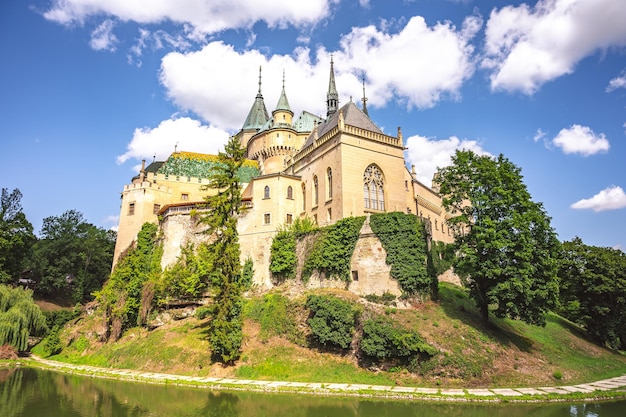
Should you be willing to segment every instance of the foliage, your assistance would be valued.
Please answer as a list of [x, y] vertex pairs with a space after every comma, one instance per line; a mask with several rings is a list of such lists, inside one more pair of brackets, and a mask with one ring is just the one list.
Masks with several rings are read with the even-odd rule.
[[44, 333], [47, 329], [45, 317], [39, 308], [34, 302], [32, 296], [32, 291], [23, 289], [19, 287], [13, 288], [0, 284], [0, 346], [7, 344], [12, 346], [18, 351], [25, 351], [28, 347], [28, 339], [30, 335], [39, 335]]
[[321, 236], [314, 245], [305, 262], [303, 270], [304, 276], [310, 276], [314, 270], [324, 273], [326, 277], [337, 277], [346, 281], [350, 281], [350, 261], [356, 245], [360, 230], [364, 223], [365, 217], [351, 217], [340, 220], [334, 224], [324, 228], [320, 229]]
[[398, 281], [404, 293], [409, 295], [426, 293], [430, 290], [436, 292], [437, 279], [429, 276], [426, 266], [426, 246], [425, 233], [423, 225], [416, 216], [397, 212], [374, 214], [370, 216], [370, 226], [381, 242], [387, 253], [387, 264], [391, 266], [391, 276]]
[[18, 189], [14, 189], [10, 194], [6, 188], [2, 188], [0, 200], [0, 283], [9, 283], [19, 276], [24, 269], [26, 259], [32, 245], [35, 241], [32, 224], [27, 220], [25, 215], [22, 210], [21, 201], [22, 194]]
[[453, 265], [456, 258], [454, 244], [437, 241], [432, 241], [431, 244], [430, 257], [431, 265], [433, 270], [432, 272], [436, 277], [450, 269]]
[[254, 274], [254, 263], [251, 258], [247, 258], [244, 263], [241, 273], [241, 279], [240, 283], [242, 291], [247, 291], [252, 287]]
[[576, 238], [571, 241], [562, 243], [561, 259], [559, 266], [561, 313], [567, 318], [584, 326], [594, 339], [616, 349], [626, 349], [626, 254], [620, 250], [610, 248], [590, 246], [584, 244], [580, 238]]
[[212, 256], [206, 243], [201, 243], [197, 249], [197, 254], [192, 245], [181, 248], [181, 254], [175, 263], [164, 271], [159, 281], [156, 286], [156, 297], [159, 304], [167, 303], [171, 298], [178, 299], [191, 299], [199, 297], [206, 288], [210, 285], [209, 278], [212, 265]]
[[558, 292], [557, 265], [559, 242], [542, 205], [533, 201], [522, 180], [521, 170], [501, 155], [496, 158], [477, 155], [470, 151], [457, 151], [450, 166], [439, 170], [436, 180], [440, 187], [444, 207], [451, 212], [453, 217], [448, 220], [454, 229], [462, 232], [456, 237], [455, 246], [458, 256], [454, 270], [464, 281], [480, 310], [484, 322], [489, 320], [489, 305], [495, 305], [494, 314], [499, 317], [518, 318], [528, 323], [541, 325], [545, 324], [545, 313], [555, 306]]
[[299, 307], [288, 298], [278, 293], [269, 293], [260, 298], [251, 300], [246, 305], [245, 312], [246, 316], [260, 324], [260, 340], [266, 341], [273, 336], [279, 336], [284, 337], [293, 342], [299, 344], [303, 343], [302, 336], [298, 328], [297, 318], [293, 311]]
[[93, 292], [100, 289], [110, 273], [116, 236], [114, 232], [103, 229], [86, 222], [82, 214], [74, 210], [68, 210], [60, 216], [53, 216], [44, 218], [39, 240], [33, 246], [32, 262], [33, 275], [38, 282], [36, 291], [45, 294], [64, 293], [68, 291], [76, 302], [89, 300]]
[[348, 349], [352, 341], [357, 320], [360, 315], [361, 311], [359, 307], [337, 297], [328, 295], [308, 295], [306, 303], [306, 308], [310, 310], [310, 316], [307, 322], [311, 329], [312, 335], [315, 341], [319, 344], [325, 347], [337, 347], [343, 349]]
[[53, 310], [44, 312], [44, 316], [46, 317], [46, 321], [47, 327], [51, 329], [56, 326], [57, 327], [62, 327], [68, 322], [76, 318], [80, 315], [80, 310], [75, 308], [71, 310], [65, 309]]
[[395, 302], [395, 301], [397, 297], [393, 294], [389, 292], [384, 292], [382, 295], [372, 294], [365, 295], [364, 297], [367, 301], [378, 304], [389, 305]]
[[241, 185], [237, 175], [245, 160], [239, 142], [232, 136], [225, 146], [224, 152], [219, 152], [218, 159], [210, 175], [208, 188], [218, 190], [217, 194], [205, 198], [209, 211], [200, 217], [200, 222], [207, 226], [207, 233], [215, 236], [215, 240], [210, 246], [212, 252], [218, 255], [213, 260], [212, 282], [216, 291], [211, 317], [209, 337], [214, 356], [225, 363], [231, 363], [239, 358], [243, 334], [242, 329], [243, 322], [241, 314], [243, 288], [237, 227], [237, 216], [241, 210]]
[[[223, 163], [218, 156], [188, 152], [178, 152], [171, 155], [165, 163], [159, 170], [159, 173], [171, 176], [204, 178], [210, 178], [212, 171], [219, 165]], [[259, 175], [258, 162], [250, 160], [244, 160], [242, 164], [238, 169], [237, 174], [238, 180], [243, 183], [248, 183], [251, 179]]]
[[401, 327], [385, 316], [379, 316], [365, 320], [363, 324], [363, 333], [360, 345], [360, 350], [367, 356], [374, 359], [382, 360], [399, 359], [405, 361], [421, 359], [426, 359], [436, 354], [437, 350], [425, 342], [421, 335], [416, 331], [405, 329]]
[[281, 279], [287, 279], [294, 278], [296, 274], [297, 259], [296, 252], [296, 234], [289, 230], [282, 230], [277, 233], [272, 242], [270, 249], [270, 264], [269, 268], [274, 277], [277, 277]]
[[124, 328], [137, 324], [141, 325], [139, 318], [143, 288], [146, 283], [158, 281], [161, 271], [160, 262], [163, 249], [157, 242], [157, 236], [158, 226], [151, 223], [145, 223], [139, 232], [137, 238], [136, 246], [130, 248], [126, 255], [120, 258], [110, 278], [101, 290], [95, 293], [100, 306], [104, 310], [105, 322], [112, 340], [117, 340]]

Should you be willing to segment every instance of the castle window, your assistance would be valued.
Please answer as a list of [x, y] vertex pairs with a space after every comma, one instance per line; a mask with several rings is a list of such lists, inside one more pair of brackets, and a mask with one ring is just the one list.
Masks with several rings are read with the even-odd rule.
[[128, 215], [134, 215], [135, 213], [135, 203], [129, 203], [128, 210]]
[[287, 191], [287, 199], [293, 200], [293, 188], [290, 186], [288, 186]]
[[331, 198], [333, 197], [332, 194], [333, 185], [332, 178], [332, 169], [329, 167], [327, 170], [327, 200], [333, 199]]
[[265, 213], [264, 216], [264, 223], [265, 225], [269, 225], [271, 222], [271, 214], [269, 213]]
[[352, 272], [351, 270], [352, 276], [352, 280], [354, 281], [358, 281], [358, 272], [357, 270], [353, 270]]
[[265, 186], [264, 191], [264, 197], [262, 198], [266, 199], [269, 199], [270, 197], [270, 188], [269, 186]]
[[331, 222], [332, 220], [332, 210], [333, 209], [329, 208], [327, 210], [327, 222]]
[[363, 180], [364, 204], [366, 209], [380, 210], [385, 211], [384, 196], [384, 182], [383, 175], [379, 168], [375, 164], [371, 164], [366, 169], [364, 173]]
[[286, 223], [290, 225], [291, 224], [293, 223], [293, 215], [291, 214], [287, 214], [286, 217]]
[[319, 177], [315, 176], [313, 178], [313, 205], [314, 207], [318, 205], [318, 193], [319, 189], [318, 178]]
[[302, 211], [305, 211], [306, 209], [306, 188], [305, 184], [302, 184]]
[[181, 200], [184, 201], [188, 201], [189, 197], [189, 194], [185, 193], [182, 193], [181, 196]]
[[160, 209], [160, 204], [154, 204], [153, 207], [153, 214], [157, 215]]

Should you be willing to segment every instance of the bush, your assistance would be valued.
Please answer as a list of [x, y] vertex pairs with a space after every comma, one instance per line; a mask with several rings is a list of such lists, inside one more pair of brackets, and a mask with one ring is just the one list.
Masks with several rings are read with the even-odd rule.
[[378, 316], [376, 318], [365, 320], [363, 327], [363, 334], [359, 349], [369, 358], [380, 360], [398, 359], [407, 362], [413, 359], [422, 359], [431, 357], [437, 352], [435, 348], [427, 344], [418, 332], [406, 329], [399, 326], [390, 319], [383, 316]]
[[280, 294], [275, 293], [271, 293], [263, 296], [262, 298], [249, 301], [246, 306], [245, 311], [246, 316], [260, 324], [260, 340], [266, 341], [273, 336], [282, 336], [295, 343], [299, 344], [303, 344], [303, 338], [298, 329], [296, 318], [294, 312], [298, 307], [286, 297]]
[[307, 298], [306, 307], [311, 311], [310, 316], [307, 322], [310, 326], [313, 338], [319, 344], [325, 347], [337, 347], [343, 349], [349, 348], [353, 338], [356, 322], [360, 314], [360, 309], [346, 301], [333, 296], [315, 295], [311, 295]]
[[296, 238], [295, 234], [287, 230], [282, 230], [274, 238], [270, 250], [270, 265], [269, 269], [274, 276], [280, 279], [290, 279], [295, 278], [297, 261], [296, 252]]

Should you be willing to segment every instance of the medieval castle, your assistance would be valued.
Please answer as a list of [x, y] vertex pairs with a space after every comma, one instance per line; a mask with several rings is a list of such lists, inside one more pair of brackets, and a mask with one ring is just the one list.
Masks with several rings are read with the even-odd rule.
[[[446, 223], [446, 212], [442, 209], [440, 196], [435, 190], [417, 180], [414, 170], [406, 167], [402, 134], [400, 127], [395, 137], [383, 133], [369, 118], [364, 96], [361, 109], [351, 101], [339, 107], [333, 64], [331, 60], [328, 90], [326, 95], [327, 113], [325, 118], [303, 110], [295, 120], [287, 98], [284, 82], [278, 103], [269, 115], [261, 91], [261, 74], [259, 70], [259, 90], [242, 127], [235, 136], [245, 151], [247, 160], [240, 172], [240, 179], [243, 184], [243, 204], [248, 208], [238, 221], [242, 260], [250, 258], [254, 263], [254, 283], [268, 288], [272, 286], [269, 268], [270, 246], [277, 231], [297, 218], [309, 218], [322, 227], [346, 217], [396, 211], [414, 214], [425, 220], [431, 238], [436, 241], [452, 242], [455, 236]], [[192, 216], [195, 208], [200, 207], [209, 191], [202, 189], [217, 156], [186, 152], [174, 152], [166, 161], [143, 164], [140, 172], [122, 192], [120, 217], [114, 259], [114, 266], [122, 252], [131, 245], [145, 222], [159, 223], [164, 239], [163, 268], [175, 262], [185, 244], [196, 244], [208, 236], [197, 233]], [[349, 290], [359, 293], [400, 292], [389, 276], [380, 242], [363, 229], [352, 260], [353, 275], [360, 278], [351, 284]]]

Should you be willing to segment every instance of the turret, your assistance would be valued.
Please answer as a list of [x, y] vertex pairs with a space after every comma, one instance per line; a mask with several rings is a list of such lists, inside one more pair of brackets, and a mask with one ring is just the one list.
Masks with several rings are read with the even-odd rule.
[[337, 111], [339, 101], [335, 83], [334, 66], [333, 60], [331, 55], [330, 77], [329, 80], [329, 86], [327, 94], [327, 118], [333, 114]]
[[239, 134], [239, 138], [241, 143], [242, 148], [246, 149], [248, 140], [266, 124], [269, 119], [269, 115], [264, 102], [263, 96], [261, 92], [261, 67], [259, 67], [258, 93]]
[[290, 107], [286, 94], [285, 89], [285, 74], [283, 69], [283, 78], [282, 89], [278, 103], [275, 110], [272, 113], [274, 124], [275, 127], [280, 126], [286, 126], [291, 127], [292, 123], [293, 115], [294, 114]]

